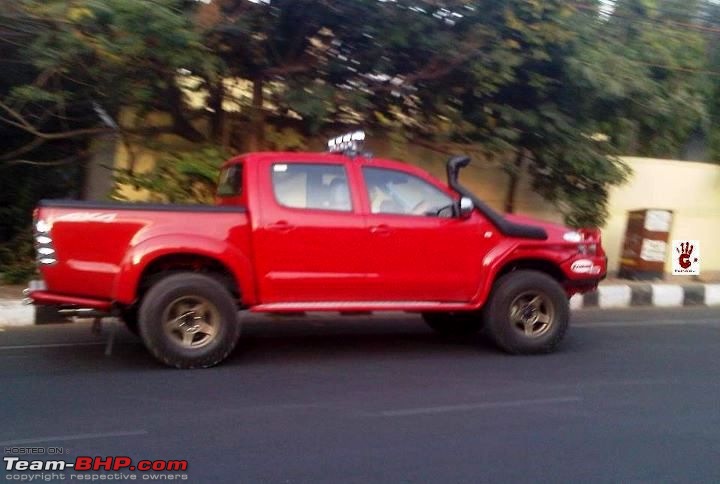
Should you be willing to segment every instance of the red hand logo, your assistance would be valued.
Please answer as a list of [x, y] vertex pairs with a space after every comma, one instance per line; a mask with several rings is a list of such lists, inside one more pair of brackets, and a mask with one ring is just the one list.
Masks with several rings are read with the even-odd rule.
[[678, 258], [679, 265], [684, 269], [689, 268], [692, 263], [690, 257], [695, 247], [688, 242], [685, 243], [681, 243], [679, 248], [677, 248], [678, 253], [680, 254]]

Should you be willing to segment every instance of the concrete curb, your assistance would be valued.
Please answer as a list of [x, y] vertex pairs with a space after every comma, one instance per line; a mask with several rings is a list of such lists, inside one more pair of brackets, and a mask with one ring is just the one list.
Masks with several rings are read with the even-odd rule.
[[[707, 284], [697, 283], [684, 285], [672, 284], [638, 283], [634, 282], [627, 284], [601, 284], [597, 291], [580, 295], [573, 296], [570, 300], [570, 306], [572, 310], [579, 310], [587, 308], [603, 308], [660, 307], [707, 306], [720, 306], [720, 283]], [[31, 306], [24, 306], [21, 299], [0, 299], [0, 327], [33, 325], [35, 321], [35, 308]]]
[[23, 305], [21, 299], [0, 299], [0, 327], [5, 326], [24, 326], [34, 324], [35, 314], [34, 307], [32, 306]]
[[720, 283], [708, 284], [699, 283], [683, 284], [637, 283], [633, 282], [629, 284], [616, 284], [600, 285], [597, 291], [571, 297], [570, 304], [572, 309], [594, 308], [662, 307], [705, 306], [720, 306]]

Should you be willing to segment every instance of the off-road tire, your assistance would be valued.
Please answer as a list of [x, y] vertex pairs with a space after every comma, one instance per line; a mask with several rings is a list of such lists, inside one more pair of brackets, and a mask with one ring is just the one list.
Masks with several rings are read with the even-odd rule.
[[[566, 333], [569, 323], [569, 304], [567, 295], [559, 283], [547, 274], [538, 271], [526, 270], [517, 270], [509, 273], [498, 279], [494, 285], [486, 307], [486, 331], [490, 338], [504, 351], [514, 354], [529, 354], [548, 353], [556, 350]], [[513, 303], [526, 294], [537, 294], [542, 296], [545, 311], [553, 313], [548, 326], [541, 334], [529, 336], [519, 327], [524, 324], [513, 318]], [[529, 325], [538, 323], [526, 323]]]
[[[182, 369], [205, 368], [216, 365], [225, 359], [235, 347], [240, 334], [240, 325], [236, 303], [227, 288], [210, 276], [188, 272], [170, 274], [158, 281], [146, 293], [139, 308], [139, 325], [140, 335], [146, 347], [157, 359], [166, 365]], [[177, 301], [185, 299], [199, 298], [211, 305], [216, 316], [216, 331], [211, 339], [206, 345], [199, 347], [186, 347], [165, 330], [169, 323], [167, 313]]]

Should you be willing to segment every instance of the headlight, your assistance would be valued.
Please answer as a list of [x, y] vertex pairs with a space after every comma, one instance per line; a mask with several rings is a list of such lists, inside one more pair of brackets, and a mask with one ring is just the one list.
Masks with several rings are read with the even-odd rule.
[[578, 243], [582, 241], [582, 236], [579, 232], [573, 231], [569, 231], [571, 232], [567, 232], [563, 235], [563, 239], [568, 242], [574, 243]]

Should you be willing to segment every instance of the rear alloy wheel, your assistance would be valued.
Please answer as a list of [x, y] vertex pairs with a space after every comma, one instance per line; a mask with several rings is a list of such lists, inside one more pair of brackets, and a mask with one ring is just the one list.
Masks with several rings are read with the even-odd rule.
[[163, 314], [163, 328], [168, 338], [173, 339], [175, 343], [187, 349], [192, 348], [200, 348], [211, 343], [219, 332], [220, 316], [216, 307], [206, 299], [199, 296], [192, 295], [180, 297], [167, 306]]
[[231, 295], [225, 287], [213, 278], [195, 273], [181, 273], [168, 276], [152, 286], [145, 296], [140, 308], [139, 319], [140, 334], [145, 344], [157, 359], [170, 366], [181, 368], [200, 368], [214, 366], [226, 358], [235, 346], [240, 333], [240, 327], [236, 305]]
[[457, 338], [468, 337], [480, 331], [483, 326], [483, 318], [479, 312], [429, 312], [422, 315], [425, 322], [437, 333], [445, 337]]
[[500, 348], [510, 353], [521, 354], [548, 353], [555, 350], [566, 333], [569, 323], [569, 307], [567, 295], [558, 282], [550, 276], [537, 271], [523, 270], [509, 273], [502, 277], [496, 282], [487, 305], [487, 328], [490, 336]]

